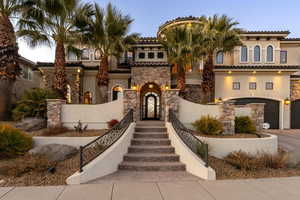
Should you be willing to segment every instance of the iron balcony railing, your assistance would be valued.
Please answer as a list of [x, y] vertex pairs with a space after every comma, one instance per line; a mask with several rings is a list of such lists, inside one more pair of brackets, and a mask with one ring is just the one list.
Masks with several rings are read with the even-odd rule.
[[83, 170], [84, 165], [85, 166], [93, 160], [104, 152], [118, 140], [125, 132], [129, 126], [133, 121], [133, 110], [130, 110], [119, 123], [118, 123], [111, 129], [107, 131], [104, 135], [100, 136], [94, 140], [83, 146], [80, 146], [80, 172], [84, 171]]
[[181, 138], [181, 139], [190, 149], [192, 151], [201, 159], [205, 162], [205, 166], [207, 167], [209, 166], [208, 153], [208, 144], [205, 143], [198, 139], [191, 130], [187, 129], [179, 120], [176, 116], [174, 112], [171, 109], [169, 112], [169, 120], [178, 136]]

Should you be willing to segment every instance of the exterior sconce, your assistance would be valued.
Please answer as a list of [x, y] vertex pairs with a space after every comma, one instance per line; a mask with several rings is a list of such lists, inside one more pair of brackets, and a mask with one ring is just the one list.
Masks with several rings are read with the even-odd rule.
[[80, 73], [81, 71], [79, 67], [77, 70], [77, 73]]
[[232, 71], [228, 71], [228, 74], [232, 74]]
[[130, 88], [133, 90], [137, 90], [138, 88], [138, 86], [134, 83], [132, 87]]
[[152, 89], [154, 87], [153, 84], [149, 84], [149, 88]]
[[254, 71], [251, 73], [255, 74], [258, 72]]
[[278, 74], [281, 74], [282, 72], [283, 71], [278, 71]]
[[291, 102], [289, 98], [286, 98], [284, 101], [285, 106], [286, 105], [289, 105]]
[[217, 98], [215, 98], [215, 103], [222, 103], [223, 101], [221, 97]]

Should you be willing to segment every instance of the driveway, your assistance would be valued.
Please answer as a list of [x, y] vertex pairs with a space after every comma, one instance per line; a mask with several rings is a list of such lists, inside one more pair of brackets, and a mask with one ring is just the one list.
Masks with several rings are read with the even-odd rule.
[[277, 135], [278, 137], [278, 142], [280, 147], [285, 150], [289, 152], [293, 152], [298, 151], [300, 152], [300, 129], [291, 129], [287, 130], [267, 130], [263, 131], [265, 132]]

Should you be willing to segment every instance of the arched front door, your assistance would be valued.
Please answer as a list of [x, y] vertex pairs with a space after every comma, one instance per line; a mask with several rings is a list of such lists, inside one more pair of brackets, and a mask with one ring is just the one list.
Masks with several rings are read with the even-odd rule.
[[161, 92], [159, 86], [153, 83], [149, 83], [142, 87], [141, 92], [141, 120], [160, 120], [161, 112]]

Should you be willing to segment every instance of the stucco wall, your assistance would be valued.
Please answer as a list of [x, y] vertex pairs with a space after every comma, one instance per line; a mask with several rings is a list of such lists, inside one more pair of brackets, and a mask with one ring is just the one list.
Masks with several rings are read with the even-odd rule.
[[103, 104], [91, 105], [87, 105], [67, 104], [62, 106], [62, 124], [67, 127], [73, 128], [77, 123], [80, 120], [84, 125], [88, 123], [88, 129], [100, 129], [107, 128], [107, 126], [106, 122], [112, 120], [110, 119], [114, 119], [121, 120], [123, 116], [123, 99]]
[[261, 138], [212, 138], [197, 136], [201, 141], [203, 141], [208, 144], [209, 148], [209, 154], [218, 158], [223, 158], [225, 157], [232, 152], [241, 150], [245, 152], [247, 152], [251, 154], [255, 154], [258, 152], [263, 152], [273, 154], [277, 153], [278, 147], [278, 141], [277, 136], [268, 134], [269, 137]]
[[33, 137], [34, 147], [41, 146], [49, 144], [59, 144], [72, 146], [78, 148], [81, 146], [88, 144], [88, 143], [97, 138], [98, 137]]

